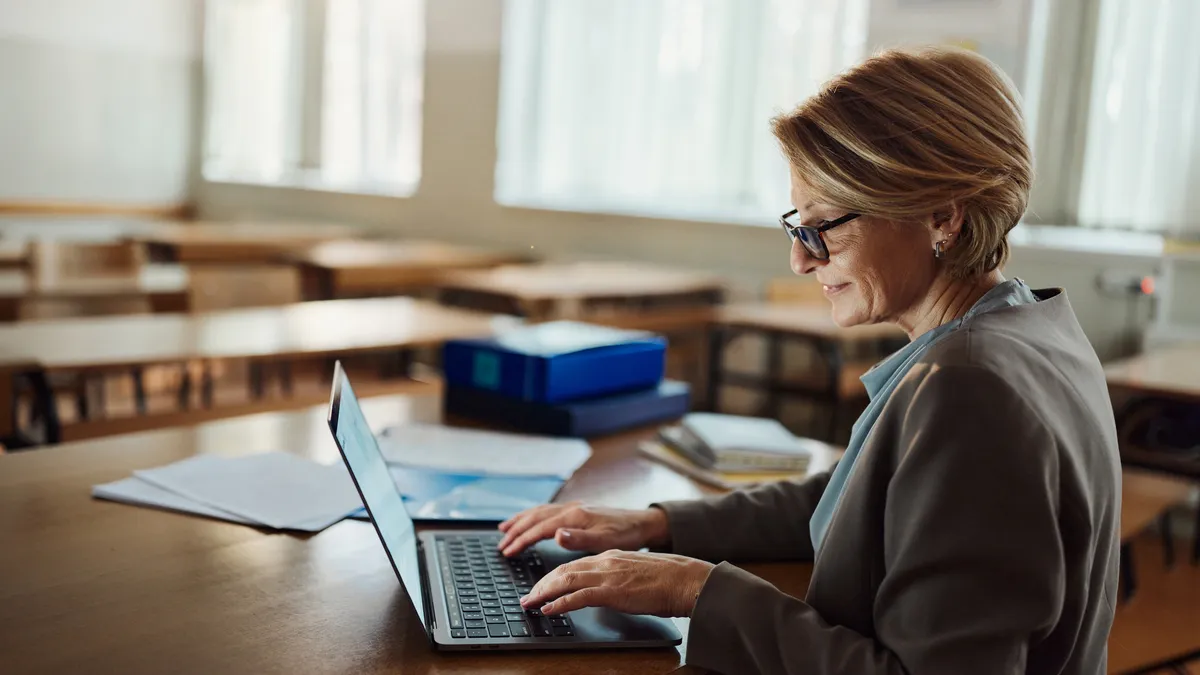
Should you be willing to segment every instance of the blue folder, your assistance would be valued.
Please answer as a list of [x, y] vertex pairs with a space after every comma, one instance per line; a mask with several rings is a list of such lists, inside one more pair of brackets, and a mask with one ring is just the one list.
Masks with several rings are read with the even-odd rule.
[[447, 385], [484, 390], [509, 398], [532, 402], [557, 403], [652, 387], [664, 377], [667, 341], [664, 337], [641, 331], [631, 331], [572, 321], [553, 321], [509, 330], [489, 338], [450, 340], [443, 345], [443, 371]]
[[[447, 473], [434, 470], [391, 465], [389, 469], [411, 517], [417, 522], [443, 522], [498, 523], [528, 508], [550, 502], [565, 481], [555, 477], [489, 476]], [[360, 510], [351, 517], [367, 519], [365, 508]]]
[[457, 416], [484, 423], [490, 426], [528, 433], [551, 436], [588, 438], [622, 431], [655, 423], [678, 419], [690, 410], [690, 386], [684, 382], [665, 380], [656, 386], [648, 389], [579, 401], [552, 404], [523, 401], [484, 390], [467, 387], [447, 386], [444, 391], [444, 413], [449, 416]]

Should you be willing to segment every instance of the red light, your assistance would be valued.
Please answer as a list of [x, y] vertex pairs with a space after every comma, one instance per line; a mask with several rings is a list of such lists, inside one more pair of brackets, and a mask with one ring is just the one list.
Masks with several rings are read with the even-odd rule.
[[1153, 295], [1155, 288], [1155, 281], [1153, 277], [1146, 276], [1142, 278], [1140, 285], [1141, 292], [1146, 295]]

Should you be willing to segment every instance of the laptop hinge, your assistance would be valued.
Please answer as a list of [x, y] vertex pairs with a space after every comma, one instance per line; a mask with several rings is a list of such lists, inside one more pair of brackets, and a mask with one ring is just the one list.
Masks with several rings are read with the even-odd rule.
[[434, 609], [432, 587], [426, 561], [425, 548], [422, 542], [418, 540], [417, 545], [419, 569], [419, 574], [422, 587], [422, 595], [426, 619], [426, 631], [432, 642], [436, 624], [436, 616]]

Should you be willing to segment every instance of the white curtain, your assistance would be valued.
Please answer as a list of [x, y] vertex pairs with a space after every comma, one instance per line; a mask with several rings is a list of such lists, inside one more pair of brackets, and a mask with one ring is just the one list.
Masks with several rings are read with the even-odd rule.
[[419, 178], [424, 55], [424, 0], [207, 0], [205, 47], [206, 101], [205, 176], [211, 179], [380, 192], [410, 192]]
[[1200, 46], [1195, 33], [1200, 24], [1200, 3], [1196, 0], [1103, 0], [1097, 39], [1079, 208], [1079, 223], [1087, 225], [1123, 227], [1173, 233], [1200, 232]]
[[860, 59], [865, 51], [867, 0], [509, 0], [506, 7], [496, 192], [499, 201], [510, 204], [646, 213], [685, 217], [773, 217], [788, 209], [787, 165], [769, 131], [769, 117], [794, 107], [828, 77]]

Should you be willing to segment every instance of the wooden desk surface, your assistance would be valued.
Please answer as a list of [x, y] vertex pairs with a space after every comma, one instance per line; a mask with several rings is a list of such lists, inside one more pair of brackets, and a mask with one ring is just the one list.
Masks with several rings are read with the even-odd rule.
[[1200, 401], [1200, 344], [1188, 344], [1152, 351], [1108, 364], [1105, 368], [1106, 377], [1110, 386], [1142, 393]]
[[137, 276], [123, 275], [89, 275], [42, 278], [32, 278], [27, 272], [12, 270], [0, 270], [0, 298], [51, 298], [74, 299], [145, 296], [157, 294], [181, 294], [186, 292], [189, 286], [189, 274], [187, 269], [177, 265], [147, 265]]
[[156, 249], [167, 249], [173, 262], [278, 262], [289, 254], [329, 240], [353, 237], [356, 231], [349, 226], [295, 223], [219, 222], [179, 222], [159, 224], [149, 231], [135, 235], [136, 239], [150, 245], [152, 252]]
[[[433, 653], [369, 523], [347, 520], [309, 538], [264, 532], [239, 525], [91, 499], [90, 485], [127, 477], [132, 470], [160, 465], [200, 453], [232, 454], [284, 450], [328, 462], [338, 458], [320, 407], [307, 412], [260, 415], [182, 428], [131, 435], [0, 456], [0, 590], [0, 658], [9, 672], [35, 672], [204, 673], [292, 672], [442, 674], [457, 673], [666, 673], [678, 668], [681, 651], [670, 649], [636, 652], [443, 654]], [[565, 487], [561, 499], [581, 499], [613, 506], [643, 507], [655, 500], [701, 496], [702, 490], [679, 474], [635, 456], [636, 440], [653, 433], [649, 430], [593, 442], [594, 456]], [[391, 397], [364, 400], [364, 410], [374, 429], [405, 420], [436, 420], [439, 406], [436, 398]], [[802, 596], [808, 583], [808, 565], [773, 564], [745, 566], [790, 593]]]
[[8, 360], [34, 361], [49, 369], [79, 369], [178, 362], [187, 359], [313, 356], [355, 353], [396, 347], [434, 345], [453, 337], [487, 336], [500, 327], [516, 323], [513, 318], [451, 308], [409, 298], [388, 298], [301, 303], [276, 307], [224, 311], [191, 315], [165, 314], [55, 320], [13, 324], [0, 327], [0, 352]]
[[335, 294], [359, 291], [390, 290], [407, 287], [432, 286], [449, 272], [456, 270], [487, 268], [524, 261], [528, 258], [510, 252], [485, 250], [441, 242], [420, 240], [336, 240], [325, 242], [289, 255], [289, 259], [307, 268], [312, 268], [328, 274], [329, 282]]
[[720, 291], [724, 288], [724, 283], [720, 278], [706, 274], [624, 262], [580, 262], [576, 263], [544, 263], [505, 266], [483, 271], [466, 271], [449, 275], [443, 284], [445, 288], [476, 290], [506, 295], [528, 301], [645, 296]]
[[846, 342], [888, 339], [906, 339], [904, 332], [895, 326], [882, 324], [842, 328], [835, 323], [827, 306], [779, 303], [737, 303], [721, 307], [717, 322], [726, 326], [768, 330]]

